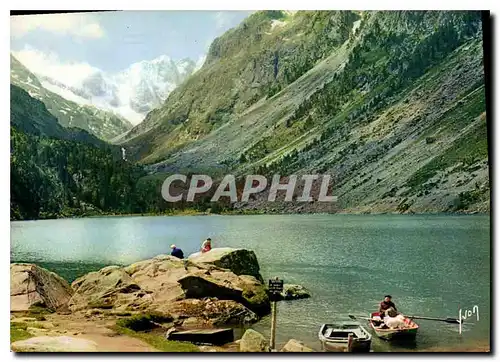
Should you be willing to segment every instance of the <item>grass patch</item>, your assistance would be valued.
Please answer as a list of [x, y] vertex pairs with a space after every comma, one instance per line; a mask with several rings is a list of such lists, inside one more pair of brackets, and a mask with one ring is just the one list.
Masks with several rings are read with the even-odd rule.
[[124, 318], [117, 321], [117, 326], [124, 328], [129, 329], [136, 332], [149, 330], [155, 328], [157, 322], [158, 324], [172, 322], [173, 318], [169, 316], [157, 313], [149, 313], [147, 314], [138, 314], [128, 318]]
[[11, 343], [21, 340], [27, 339], [31, 337], [33, 335], [26, 331], [27, 327], [28, 327], [26, 323], [12, 322], [11, 321], [10, 328], [10, 339]]
[[43, 306], [40, 306], [35, 304], [31, 306], [30, 306], [28, 310], [29, 314], [33, 315], [31, 316], [39, 315], [39, 316], [53, 313], [54, 312], [50, 309]]
[[118, 333], [142, 340], [162, 352], [200, 352], [199, 348], [192, 344], [186, 342], [170, 341], [166, 339], [164, 335], [159, 335], [142, 331], [136, 331], [124, 326], [130, 325], [136, 328], [142, 328], [145, 320], [151, 321], [151, 319], [156, 319], [157, 317], [151, 318], [151, 315], [140, 315], [120, 320], [111, 328]]
[[363, 59], [363, 63], [366, 64], [374, 64], [378, 62], [384, 62], [389, 55], [386, 50], [378, 48], [374, 48], [361, 54], [361, 58]]
[[46, 315], [51, 314], [54, 312], [49, 309], [44, 307], [34, 305], [30, 307], [27, 311], [17, 312], [13, 314], [17, 317], [23, 317], [34, 318], [38, 321], [46, 321]]
[[45, 325], [41, 323], [35, 322], [34, 323], [30, 323], [30, 325], [28, 326], [35, 328], [42, 329], [46, 329]]
[[180, 216], [199, 215], [203, 215], [204, 213], [198, 210], [190, 208], [186, 208], [186, 209], [179, 210], [173, 209], [168, 209], [164, 214], [164, 215], [171, 216]]

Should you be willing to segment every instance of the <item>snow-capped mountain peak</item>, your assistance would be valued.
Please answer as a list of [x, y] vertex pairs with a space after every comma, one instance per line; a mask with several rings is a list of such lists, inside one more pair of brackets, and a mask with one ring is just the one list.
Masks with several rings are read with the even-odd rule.
[[197, 69], [197, 62], [187, 58], [175, 61], [167, 55], [162, 55], [152, 60], [144, 60], [133, 64], [121, 72], [113, 74], [108, 74], [98, 69], [95, 70], [76, 83], [69, 84], [62, 79], [48, 76], [40, 71], [35, 73], [41, 81], [43, 86], [65, 98], [81, 104], [92, 105], [99, 108], [112, 111], [124, 117], [132, 123], [137, 124], [141, 122], [149, 111], [161, 105], [171, 91], [181, 83]]

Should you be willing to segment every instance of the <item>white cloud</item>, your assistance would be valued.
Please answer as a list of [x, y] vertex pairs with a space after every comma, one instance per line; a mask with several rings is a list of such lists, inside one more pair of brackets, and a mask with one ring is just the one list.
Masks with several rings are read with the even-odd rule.
[[52, 14], [34, 15], [10, 16], [11, 26], [11, 36], [20, 37], [30, 32], [38, 30], [42, 30], [62, 35], [70, 35], [78, 37], [91, 38], [100, 38], [104, 36], [104, 31], [93, 14], [81, 13], [68, 13], [64, 14]]
[[100, 70], [86, 63], [80, 62], [62, 62], [55, 53], [45, 53], [26, 45], [23, 50], [17, 51], [12, 51], [12, 54], [24, 65], [31, 71], [36, 74], [50, 77], [58, 81], [71, 86], [80, 84], [82, 80], [89, 76], [91, 74], [99, 71]]
[[224, 30], [229, 26], [231, 25], [231, 21], [234, 17], [233, 14], [226, 12], [218, 11], [220, 12], [216, 12], [215, 17], [215, 21], [216, 29], [219, 30], [224, 29]]

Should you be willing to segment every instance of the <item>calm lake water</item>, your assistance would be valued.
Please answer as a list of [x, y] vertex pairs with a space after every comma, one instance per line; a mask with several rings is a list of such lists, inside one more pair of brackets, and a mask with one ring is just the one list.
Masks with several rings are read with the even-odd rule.
[[[242, 247], [254, 250], [258, 258], [264, 279], [279, 276], [287, 283], [303, 284], [312, 292], [312, 299], [278, 303], [277, 345], [291, 338], [297, 338], [318, 349], [317, 333], [322, 323], [348, 319], [348, 314], [367, 316], [370, 311], [374, 311], [385, 294], [391, 294], [399, 310], [406, 314], [436, 317], [458, 317], [459, 306], [470, 309], [475, 305], [479, 306], [480, 321], [470, 317], [471, 324], [463, 326], [462, 337], [458, 332], [458, 325], [432, 321], [417, 321], [421, 326], [414, 345], [398, 345], [378, 340], [375, 336], [371, 347], [376, 351], [389, 351], [465, 345], [488, 344], [490, 329], [490, 217], [482, 215], [463, 216], [431, 215], [261, 215], [255, 216], [181, 216], [159, 217], [117, 217], [11, 222], [11, 261], [37, 263], [71, 280], [87, 272], [112, 264], [127, 264], [169, 252], [169, 245], [174, 243], [183, 249], [186, 255], [198, 251], [201, 243], [208, 236], [212, 237], [214, 247]], [[267, 316], [253, 327], [268, 336], [270, 321]]]

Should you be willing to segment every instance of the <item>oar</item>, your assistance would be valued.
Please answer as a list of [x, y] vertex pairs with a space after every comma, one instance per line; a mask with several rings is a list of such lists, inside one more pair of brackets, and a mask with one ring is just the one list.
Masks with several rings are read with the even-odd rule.
[[372, 320], [371, 318], [363, 317], [357, 317], [353, 315], [348, 315], [350, 319], [354, 319], [352, 320], [359, 319], [368, 320]]
[[[406, 318], [413, 319], [432, 320], [438, 321], [442, 321], [448, 323], [456, 324], [460, 324], [460, 323], [457, 319], [453, 318], [439, 318], [429, 317], [411, 316], [405, 316]], [[352, 320], [359, 319], [368, 320], [372, 320], [372, 318], [362, 317], [357, 317], [353, 315], [349, 315], [349, 318], [354, 319]]]
[[448, 323], [456, 324], [460, 324], [460, 322], [458, 319], [454, 318], [440, 318], [430, 317], [412, 316], [404, 316], [410, 319], [418, 319], [427, 320], [442, 321]]

